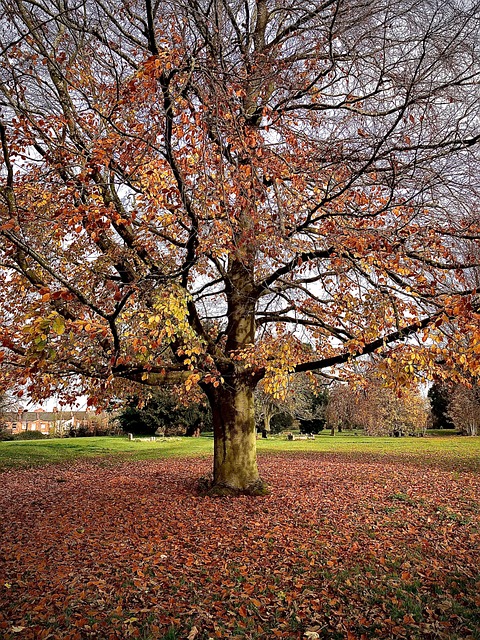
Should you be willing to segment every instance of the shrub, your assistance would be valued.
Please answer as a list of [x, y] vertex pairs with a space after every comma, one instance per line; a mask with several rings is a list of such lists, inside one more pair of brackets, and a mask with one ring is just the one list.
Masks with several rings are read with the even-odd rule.
[[300, 427], [300, 432], [303, 433], [313, 434], [317, 434], [324, 429], [326, 420], [322, 418], [316, 418], [312, 419], [299, 419]]
[[122, 432], [117, 421], [111, 420], [106, 424], [101, 421], [97, 421], [93, 420], [88, 422], [87, 424], [81, 424], [75, 427], [71, 426], [68, 432], [63, 435], [66, 437], [81, 437], [104, 436], [120, 435]]
[[11, 433], [11, 432], [4, 429], [0, 429], [0, 441], [13, 441], [15, 438], [14, 434]]
[[294, 420], [290, 413], [285, 412], [274, 415], [271, 419], [270, 425], [271, 429], [271, 433], [275, 434], [291, 428], [293, 426]]
[[34, 431], [25, 431], [15, 435], [14, 438], [16, 440], [36, 440], [45, 439], [49, 437], [38, 431], [32, 430]]

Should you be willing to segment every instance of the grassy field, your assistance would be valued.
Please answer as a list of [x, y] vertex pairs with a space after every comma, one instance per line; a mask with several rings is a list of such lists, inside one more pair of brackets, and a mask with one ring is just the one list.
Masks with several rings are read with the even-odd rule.
[[[480, 437], [473, 438], [448, 435], [413, 438], [370, 437], [361, 435], [338, 434], [333, 437], [326, 432], [311, 440], [288, 441], [282, 436], [257, 441], [258, 453], [309, 452], [353, 456], [368, 455], [374, 458], [393, 457], [419, 464], [433, 464], [459, 470], [480, 470]], [[0, 442], [0, 470], [18, 467], [29, 467], [54, 463], [64, 463], [75, 460], [102, 456], [124, 460], [160, 459], [173, 456], [210, 456], [213, 452], [213, 437], [206, 435], [199, 438], [172, 438], [153, 442], [137, 440], [131, 442], [125, 437], [101, 437], [28, 441]]]

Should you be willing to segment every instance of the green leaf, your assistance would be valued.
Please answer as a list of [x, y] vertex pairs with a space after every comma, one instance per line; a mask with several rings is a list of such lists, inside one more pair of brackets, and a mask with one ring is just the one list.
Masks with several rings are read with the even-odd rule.
[[55, 316], [55, 317], [51, 326], [54, 332], [58, 335], [62, 335], [65, 331], [65, 321], [63, 317], [59, 315]]

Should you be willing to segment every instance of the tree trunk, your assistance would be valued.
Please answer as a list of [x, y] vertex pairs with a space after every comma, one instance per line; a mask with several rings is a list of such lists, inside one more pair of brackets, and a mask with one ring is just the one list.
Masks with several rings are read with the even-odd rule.
[[270, 423], [272, 415], [267, 411], [269, 410], [265, 410], [264, 419], [264, 427], [262, 431], [262, 438], [267, 440], [268, 434], [271, 430]]
[[226, 388], [216, 389], [214, 393], [209, 393], [212, 412], [214, 435], [214, 471], [213, 486], [210, 493], [214, 495], [233, 495], [237, 494], [264, 495], [267, 491], [266, 486], [259, 476], [256, 459], [256, 435], [254, 415], [254, 406], [253, 389], [244, 383], [236, 382]]
[[[247, 371], [241, 362], [233, 361], [226, 367], [223, 362], [220, 368], [224, 383], [216, 388], [206, 389], [211, 406], [214, 431], [214, 473], [213, 486], [210, 493], [214, 495], [234, 495], [239, 494], [264, 495], [268, 490], [259, 476], [256, 459], [256, 435], [253, 392], [255, 384], [250, 371]], [[229, 358], [253, 346], [255, 340], [255, 318], [256, 298], [252, 295], [254, 280], [254, 249], [251, 242], [245, 240], [252, 228], [252, 221], [249, 211], [244, 211], [240, 217], [242, 231], [237, 240], [242, 249], [238, 255], [229, 255], [228, 276], [226, 291], [228, 311], [225, 351]]]

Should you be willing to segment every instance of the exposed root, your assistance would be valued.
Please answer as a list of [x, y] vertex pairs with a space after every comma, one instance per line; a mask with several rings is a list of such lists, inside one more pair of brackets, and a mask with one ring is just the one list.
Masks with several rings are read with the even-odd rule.
[[268, 485], [261, 479], [259, 479], [245, 487], [241, 488], [233, 487], [225, 483], [215, 483], [212, 476], [203, 476], [197, 482], [197, 490], [200, 495], [205, 495], [211, 497], [224, 497], [249, 496], [267, 496], [270, 492]]

